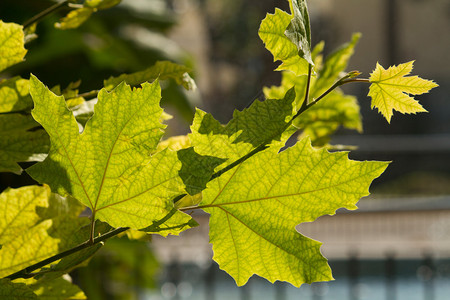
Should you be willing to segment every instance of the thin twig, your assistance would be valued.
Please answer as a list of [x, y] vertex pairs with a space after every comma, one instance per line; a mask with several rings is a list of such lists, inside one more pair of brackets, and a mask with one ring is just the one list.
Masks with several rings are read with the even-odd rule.
[[94, 239], [92, 244], [89, 240], [75, 247], [57, 254], [53, 256], [25, 268], [19, 271], [5, 277], [12, 280], [20, 278], [30, 278], [36, 275], [36, 274], [32, 272], [45, 266], [58, 260], [70, 255], [99, 243], [109, 238], [117, 235], [129, 229], [129, 227], [120, 227], [113, 230]]
[[65, 5], [69, 2], [69, 0], [66, 0], [59, 2], [48, 8], [36, 15], [29, 19], [30, 20], [25, 21], [23, 25], [24, 29], [35, 23], [46, 16], [55, 11], [61, 7]]

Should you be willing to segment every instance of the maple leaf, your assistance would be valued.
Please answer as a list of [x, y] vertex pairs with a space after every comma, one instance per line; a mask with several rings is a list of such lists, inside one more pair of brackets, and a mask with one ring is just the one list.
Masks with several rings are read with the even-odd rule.
[[371, 108], [376, 107], [386, 119], [389, 124], [394, 110], [408, 114], [427, 111], [414, 98], [407, 95], [419, 95], [427, 92], [438, 85], [432, 81], [423, 79], [417, 76], [405, 76], [412, 72], [414, 60], [406, 63], [389, 67], [386, 71], [378, 62], [375, 69], [371, 74], [369, 80], [371, 84], [368, 95], [372, 98]]
[[320, 216], [328, 214], [333, 215], [338, 208], [357, 209], [356, 203], [362, 197], [367, 196], [370, 183], [384, 171], [387, 166], [387, 162], [360, 162], [349, 160], [346, 152], [330, 153], [323, 149], [317, 151], [311, 147], [309, 139], [305, 138], [292, 147], [280, 153], [278, 147], [272, 147], [255, 155], [228, 172], [208, 183], [207, 189], [203, 191], [203, 200], [198, 206], [210, 214], [210, 241], [213, 245], [214, 259], [220, 267], [231, 275], [241, 287], [254, 273], [272, 282], [276, 280], [287, 281], [298, 287], [303, 283], [332, 280], [331, 271], [326, 260], [319, 251], [321, 243], [308, 238], [298, 233], [295, 228], [299, 223], [313, 221]]
[[130, 227], [134, 229], [149, 228], [161, 219], [166, 221], [156, 229], [161, 234], [175, 234], [195, 224], [189, 216], [174, 209], [172, 198], [184, 192], [184, 185], [178, 173], [181, 167], [176, 152], [167, 149], [151, 155], [156, 148], [163, 133], [164, 125], [160, 122], [162, 110], [159, 106], [160, 97], [160, 87], [158, 81], [143, 84], [141, 88], [132, 89], [124, 83], [119, 85], [111, 93], [104, 89], [99, 92], [98, 99], [93, 117], [87, 122], [84, 130], [80, 135], [78, 126], [72, 112], [68, 109], [63, 97], [54, 95], [33, 75], [30, 80], [30, 93], [35, 104], [32, 115], [44, 128], [50, 136], [51, 145], [49, 154], [45, 161], [28, 168], [27, 172], [40, 183], [47, 183], [53, 191], [63, 195], [69, 194], [91, 209], [95, 217], [108, 223], [114, 227]]

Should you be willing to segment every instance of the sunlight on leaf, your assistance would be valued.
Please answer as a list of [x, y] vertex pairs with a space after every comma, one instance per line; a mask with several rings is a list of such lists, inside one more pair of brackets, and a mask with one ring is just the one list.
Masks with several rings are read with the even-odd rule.
[[388, 165], [384, 162], [359, 162], [349, 160], [346, 152], [329, 153], [325, 150], [314, 150], [310, 145], [309, 139], [303, 139], [294, 146], [278, 154], [278, 148], [270, 148], [253, 156], [238, 166], [209, 183], [199, 207], [210, 213], [210, 241], [213, 245], [214, 259], [220, 267], [231, 275], [241, 287], [254, 273], [272, 282], [279, 280], [289, 282], [297, 287], [304, 283], [332, 280], [331, 271], [326, 260], [319, 251], [321, 243], [308, 238], [298, 233], [295, 228], [301, 222], [311, 222], [323, 215], [333, 215], [338, 208], [356, 209], [356, 203], [362, 197], [367, 196], [370, 183], [382, 173]]
[[[57, 96], [48, 90], [34, 75], [31, 79], [30, 91], [35, 105], [32, 115], [44, 128], [50, 136], [51, 150], [46, 160], [31, 167], [27, 171], [31, 176], [40, 182], [49, 184], [53, 191], [63, 195], [71, 195], [90, 208], [96, 217], [115, 227], [130, 227], [134, 229], [145, 228], [166, 217], [173, 209], [172, 199], [183, 192], [184, 186], [178, 172], [181, 167], [176, 152], [166, 149], [153, 155], [165, 127], [161, 122], [162, 110], [159, 105], [160, 97], [160, 87], [157, 81], [151, 84], [145, 82], [141, 88], [131, 89], [127, 84], [121, 84], [112, 91], [100, 90], [93, 117], [87, 123], [82, 134], [78, 133], [78, 126], [72, 113], [68, 109], [63, 97]], [[186, 225], [192, 219], [187, 215], [177, 211], [172, 217], [171, 221]], [[178, 234], [184, 228], [179, 228], [172, 233]]]
[[407, 76], [412, 72], [414, 60], [406, 63], [384, 69], [381, 65], [377, 63], [376, 67], [370, 77], [371, 86], [368, 94], [372, 99], [371, 108], [376, 107], [386, 119], [389, 124], [394, 110], [398, 111], [404, 114], [414, 114], [418, 112], [428, 112], [413, 98], [408, 95], [419, 95], [427, 92], [438, 85], [432, 81], [423, 79], [417, 76]]

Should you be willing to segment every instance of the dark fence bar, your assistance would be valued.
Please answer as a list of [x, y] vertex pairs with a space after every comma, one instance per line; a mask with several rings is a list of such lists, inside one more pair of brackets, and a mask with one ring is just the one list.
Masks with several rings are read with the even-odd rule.
[[386, 300], [395, 300], [397, 299], [396, 294], [396, 267], [395, 258], [393, 254], [394, 253], [388, 253], [386, 258], [385, 265], [385, 273], [386, 295]]
[[347, 267], [349, 282], [349, 299], [352, 300], [358, 300], [359, 296], [357, 287], [359, 274], [359, 263], [358, 258], [356, 253], [352, 253], [348, 261], [348, 269]]

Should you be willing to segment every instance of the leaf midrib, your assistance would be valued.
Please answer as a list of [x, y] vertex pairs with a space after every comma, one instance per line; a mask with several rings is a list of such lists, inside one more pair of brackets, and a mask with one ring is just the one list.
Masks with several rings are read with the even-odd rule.
[[[225, 188], [221, 189], [211, 204], [207, 204], [196, 207], [201, 209], [206, 208], [216, 208], [214, 207], [222, 208], [222, 206], [248, 203], [260, 201], [276, 199], [279, 198], [297, 196], [317, 192], [329, 189], [338, 187], [342, 185], [355, 180], [362, 176], [357, 176], [359, 177], [352, 178], [334, 185], [329, 186], [313, 190], [283, 195], [277, 195], [268, 197], [264, 197], [239, 201], [228, 202], [226, 203], [212, 204], [218, 198]], [[370, 172], [363, 174], [366, 175], [373, 172], [385, 166], [383, 166], [370, 171]], [[232, 179], [230, 178], [229, 182]]]

